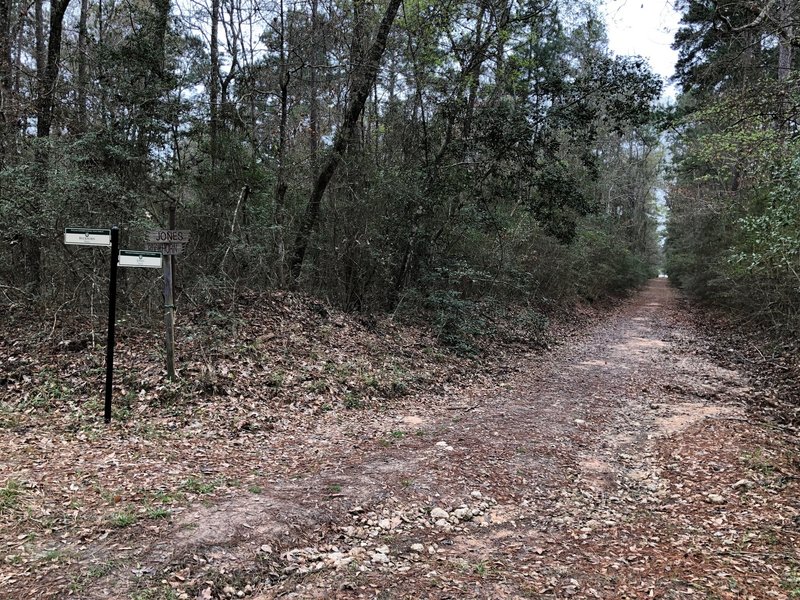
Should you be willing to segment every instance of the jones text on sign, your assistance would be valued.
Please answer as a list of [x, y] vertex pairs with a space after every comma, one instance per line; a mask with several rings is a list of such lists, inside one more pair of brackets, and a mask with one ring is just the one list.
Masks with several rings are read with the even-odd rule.
[[147, 243], [188, 243], [190, 235], [190, 230], [151, 230], [147, 232]]

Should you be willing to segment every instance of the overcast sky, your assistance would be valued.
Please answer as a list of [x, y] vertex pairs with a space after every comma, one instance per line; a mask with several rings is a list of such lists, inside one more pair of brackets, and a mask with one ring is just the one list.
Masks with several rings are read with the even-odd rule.
[[[673, 75], [677, 54], [670, 47], [681, 16], [674, 10], [672, 0], [605, 0], [604, 13], [606, 18], [610, 47], [617, 55], [640, 55], [648, 60], [653, 70], [666, 80]], [[674, 90], [665, 90], [667, 96], [675, 97]]]

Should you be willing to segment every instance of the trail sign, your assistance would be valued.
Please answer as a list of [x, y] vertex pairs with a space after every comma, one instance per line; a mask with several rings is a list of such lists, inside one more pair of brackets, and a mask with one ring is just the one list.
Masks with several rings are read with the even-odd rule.
[[120, 250], [119, 252], [118, 263], [120, 267], [160, 268], [162, 267], [162, 255], [160, 252]]
[[110, 423], [112, 415], [113, 369], [115, 338], [116, 308], [116, 296], [118, 267], [119, 245], [119, 231], [118, 226], [114, 225], [111, 230], [111, 253], [109, 287], [109, 307], [108, 328], [106, 358], [106, 377], [104, 411], [104, 420], [106, 424]]
[[64, 243], [85, 246], [111, 247], [111, 253], [109, 287], [109, 303], [108, 332], [106, 352], [106, 373], [104, 415], [105, 422], [109, 423], [111, 419], [111, 407], [113, 376], [113, 366], [115, 339], [116, 292], [118, 259], [118, 248], [119, 230], [116, 225], [109, 229], [71, 228], [65, 228]]
[[182, 254], [185, 248], [185, 243], [162, 243], [148, 242], [146, 245], [147, 249], [153, 251], [157, 251], [166, 256], [169, 255], [175, 255]]
[[147, 248], [150, 250], [158, 251], [167, 256], [176, 255], [183, 253], [185, 246], [189, 241], [191, 232], [188, 230], [179, 230], [170, 229], [166, 230], [151, 230], [147, 232]]
[[64, 239], [64, 244], [75, 245], [92, 246], [107, 247], [111, 247], [111, 229], [79, 228], [65, 228]]
[[116, 225], [109, 229], [65, 228], [64, 243], [85, 246], [106, 246], [111, 248], [110, 274], [109, 278], [108, 331], [106, 354], [106, 372], [104, 414], [105, 423], [110, 423], [112, 415], [113, 368], [114, 358], [116, 314], [116, 296], [118, 267], [129, 267], [162, 268], [162, 252], [119, 250], [119, 229]]
[[151, 230], [147, 232], [147, 242], [152, 243], [188, 243], [190, 235], [190, 230]]
[[171, 206], [169, 216], [169, 229], [161, 230], [151, 230], [147, 232], [147, 249], [157, 251], [163, 256], [165, 316], [167, 373], [170, 380], [174, 380], [175, 376], [174, 357], [174, 313], [175, 309], [174, 302], [173, 275], [176, 255], [183, 253], [186, 245], [189, 241], [190, 235], [190, 230], [175, 230], [175, 206]]

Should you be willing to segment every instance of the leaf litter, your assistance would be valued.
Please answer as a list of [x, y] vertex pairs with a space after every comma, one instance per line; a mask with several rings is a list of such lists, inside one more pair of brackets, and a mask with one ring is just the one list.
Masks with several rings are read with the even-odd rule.
[[660, 282], [610, 312], [584, 310], [582, 320], [555, 322], [550, 338], [562, 341], [545, 354], [509, 335], [485, 341], [482, 354], [458, 357], [440, 346], [429, 331], [388, 320], [366, 323], [295, 294], [246, 295], [230, 313], [205, 309], [183, 317], [179, 383], [164, 383], [154, 333], [134, 330], [120, 339], [113, 425], [100, 424], [103, 349], [64, 327], [57, 342], [30, 325], [10, 329], [0, 346], [4, 368], [0, 428], [4, 458], [0, 466], [0, 542], [4, 547], [0, 587], [8, 597], [145, 598], [464, 598], [790, 598], [800, 594], [796, 440], [750, 403], [758, 377], [714, 357], [711, 341]]

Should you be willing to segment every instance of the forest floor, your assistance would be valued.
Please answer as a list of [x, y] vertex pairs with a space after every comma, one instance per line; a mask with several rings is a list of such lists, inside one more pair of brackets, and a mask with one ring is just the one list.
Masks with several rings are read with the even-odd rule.
[[157, 351], [143, 352], [147, 332], [134, 332], [119, 341], [119, 403], [110, 427], [99, 421], [103, 350], [80, 337], [59, 339], [10, 328], [0, 346], [0, 451], [0, 598], [20, 598], [387, 598], [787, 599], [800, 597], [800, 465], [796, 432], [755, 401], [771, 393], [751, 370], [735, 368], [717, 342], [710, 340], [661, 279], [612, 310], [585, 314], [581, 323], [556, 328], [554, 347], [541, 352], [520, 344], [499, 345], [483, 359], [453, 357], [424, 333], [387, 322], [361, 322], [318, 306], [277, 295], [240, 307], [235, 320], [218, 313], [214, 331], [190, 324], [181, 330], [184, 340], [181, 384], [161, 384]]

